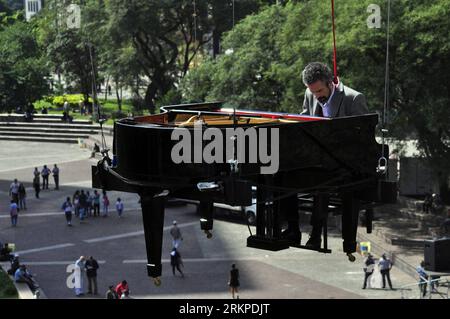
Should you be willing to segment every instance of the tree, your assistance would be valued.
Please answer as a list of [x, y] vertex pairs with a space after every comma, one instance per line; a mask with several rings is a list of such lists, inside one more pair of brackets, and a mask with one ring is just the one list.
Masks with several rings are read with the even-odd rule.
[[20, 107], [24, 109], [27, 104], [38, 100], [49, 91], [48, 81], [46, 80], [48, 73], [42, 53], [36, 41], [33, 25], [27, 23], [22, 21], [16, 21], [13, 25], [7, 26], [4, 30], [0, 32], [0, 108], [8, 111]]
[[208, 60], [186, 78], [182, 86], [185, 98], [189, 100], [197, 100], [203, 98], [207, 100], [223, 100], [237, 104], [242, 108], [255, 108], [263, 110], [279, 110], [284, 88], [275, 75], [276, 64], [273, 63], [280, 60], [280, 52], [276, 42], [279, 30], [286, 18], [286, 14], [282, 7], [272, 6], [257, 15], [250, 16], [237, 25], [223, 40], [223, 46], [229, 51], [213, 60]]

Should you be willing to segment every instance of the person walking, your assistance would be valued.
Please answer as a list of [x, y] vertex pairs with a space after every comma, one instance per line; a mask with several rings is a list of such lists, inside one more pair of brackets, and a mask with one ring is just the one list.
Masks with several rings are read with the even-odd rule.
[[17, 205], [19, 202], [19, 188], [20, 184], [19, 184], [17, 179], [13, 179], [15, 180], [11, 183], [9, 190], [9, 193], [10, 199], [16, 203]]
[[239, 289], [240, 285], [239, 278], [239, 270], [237, 269], [235, 264], [232, 264], [230, 272], [230, 275], [228, 284], [230, 288], [230, 291], [232, 295], [232, 298], [235, 299], [235, 293], [236, 295], [236, 299], [239, 299]]
[[26, 203], [26, 191], [25, 187], [23, 183], [21, 183], [19, 184], [18, 193], [19, 205], [19, 209], [22, 209], [27, 210]]
[[42, 170], [41, 173], [43, 180], [42, 189], [48, 189], [48, 180], [50, 173], [50, 169], [46, 166], [48, 165], [44, 165]]
[[65, 202], [63, 203], [62, 208], [65, 214], [67, 225], [71, 227], [72, 225], [71, 220], [72, 222], [72, 214], [73, 206], [71, 202], [70, 197], [67, 197]]
[[181, 232], [177, 225], [177, 221], [175, 219], [173, 222], [173, 225], [170, 231], [170, 233], [173, 239], [173, 248], [174, 248], [178, 249], [183, 239]]
[[86, 193], [85, 195], [84, 190], [81, 190], [79, 197], [79, 214], [80, 222], [81, 224], [84, 220], [86, 216], [87, 198]]
[[17, 226], [18, 214], [18, 207], [16, 202], [13, 201], [15, 200], [11, 200], [10, 207], [10, 214], [12, 227], [16, 227]]
[[57, 168], [57, 164], [54, 164], [54, 169], [53, 167], [52, 172], [55, 184], [55, 190], [59, 190], [59, 173], [60, 171], [58, 167]]
[[108, 212], [109, 204], [110, 204], [109, 199], [106, 192], [107, 191], [103, 191], [103, 195], [102, 199], [103, 205], [103, 217], [107, 217], [108, 216]]
[[40, 187], [40, 172], [39, 172], [37, 167], [35, 167], [33, 174], [34, 174], [33, 181], [33, 187], [35, 190], [35, 196], [38, 200], [39, 199]]
[[100, 195], [97, 190], [94, 190], [93, 199], [93, 215], [94, 217], [99, 216], [100, 212]]
[[88, 260], [87, 260], [85, 264], [87, 279], [88, 277], [88, 294], [92, 294], [96, 295], [98, 294], [97, 275], [97, 271], [99, 267], [98, 262], [92, 257], [94, 256], [90, 256]]
[[116, 206], [116, 210], [120, 219], [122, 216], [123, 211], [124, 209], [124, 205], [122, 201], [121, 202], [121, 198], [118, 198], [115, 205]]
[[387, 257], [386, 253], [384, 253], [380, 259], [378, 264], [380, 268], [381, 276], [382, 274], [383, 288], [382, 286], [383, 289], [386, 288], [386, 277], [390, 288], [391, 289], [393, 289], [390, 277], [390, 271], [392, 267], [392, 263], [390, 259], [388, 258]]
[[180, 254], [174, 246], [170, 254], [172, 270], [174, 276], [176, 276], [175, 269], [176, 268], [181, 275], [181, 277], [184, 277], [184, 273], [181, 271], [180, 266], [184, 266], [183, 265], [182, 259]]
[[84, 284], [83, 271], [85, 271], [85, 262], [86, 258], [84, 256], [80, 256], [80, 257], [75, 263], [74, 273], [75, 285], [74, 287], [76, 296], [79, 297], [84, 295]]
[[427, 288], [428, 275], [425, 270], [424, 268], [425, 266], [425, 261], [422, 260], [420, 264], [416, 269], [417, 272], [419, 276], [419, 287], [422, 297], [425, 297]]
[[375, 261], [373, 258], [373, 256], [369, 253], [365, 260], [364, 261], [364, 266], [363, 268], [365, 276], [363, 285], [362, 289], [366, 289], [367, 285], [367, 282], [370, 276], [374, 273], [375, 265]]

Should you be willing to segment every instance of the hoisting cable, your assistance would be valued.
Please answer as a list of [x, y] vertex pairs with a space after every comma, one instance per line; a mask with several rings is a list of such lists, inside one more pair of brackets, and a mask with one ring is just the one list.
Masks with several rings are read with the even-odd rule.
[[105, 120], [101, 118], [101, 109], [99, 103], [98, 105], [97, 92], [97, 88], [94, 62], [92, 52], [92, 43], [88, 44], [91, 65], [92, 79], [92, 83], [93, 105], [93, 112], [97, 111], [98, 115], [98, 121], [100, 125], [101, 133], [101, 153], [107, 160], [109, 165], [111, 165], [111, 161], [109, 158], [108, 153], [109, 149], [107, 149], [106, 141], [103, 128], [103, 124]]
[[336, 42], [336, 38], [335, 33], [336, 35], [335, 28], [335, 15], [334, 4], [334, 0], [331, 0], [332, 12], [332, 20], [333, 40], [333, 63], [334, 75], [334, 79], [333, 83], [337, 85], [339, 80], [338, 81], [337, 64], [337, 57]]
[[[388, 115], [389, 105], [389, 57], [390, 33], [389, 35], [390, 27], [390, 0], [388, 0], [387, 17], [386, 40], [386, 53], [385, 70], [385, 74], [384, 101], [382, 121], [381, 125], [382, 143], [382, 147], [381, 156], [379, 160], [378, 166], [378, 170], [385, 174], [386, 174], [387, 170], [387, 160], [385, 156], [385, 134], [389, 131], [385, 128], [386, 124]], [[380, 167], [384, 166], [383, 171]]]

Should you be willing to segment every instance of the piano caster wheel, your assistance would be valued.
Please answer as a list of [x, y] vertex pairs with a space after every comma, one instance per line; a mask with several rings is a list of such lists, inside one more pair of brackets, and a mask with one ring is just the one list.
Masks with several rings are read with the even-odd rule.
[[153, 277], [153, 282], [155, 286], [159, 287], [161, 284], [161, 279], [158, 277], [154, 278]]
[[206, 230], [205, 231], [206, 237], [209, 239], [213, 238], [212, 237], [212, 233], [210, 231]]
[[356, 259], [357, 258], [350, 253], [347, 254], [348, 259], [350, 262], [354, 262]]

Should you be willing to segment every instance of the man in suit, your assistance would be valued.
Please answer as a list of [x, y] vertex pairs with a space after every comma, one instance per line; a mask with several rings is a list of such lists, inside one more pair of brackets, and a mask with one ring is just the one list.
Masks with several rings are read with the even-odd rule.
[[[307, 88], [305, 94], [302, 115], [308, 115], [333, 118], [338, 117], [361, 115], [369, 113], [364, 95], [344, 85], [339, 81], [337, 85], [333, 81], [333, 74], [328, 66], [319, 62], [312, 62], [306, 66], [302, 73], [303, 82]], [[312, 230], [309, 239], [305, 245], [314, 249], [320, 248], [323, 223], [317, 216], [311, 215], [311, 220]]]
[[333, 83], [333, 76], [331, 71], [325, 64], [318, 62], [313, 62], [308, 64], [302, 73], [303, 81], [307, 87], [303, 105], [303, 115], [309, 115], [334, 118], [338, 117], [360, 115], [367, 114], [368, 110], [364, 95], [344, 85], [340, 82], [337, 84]]

